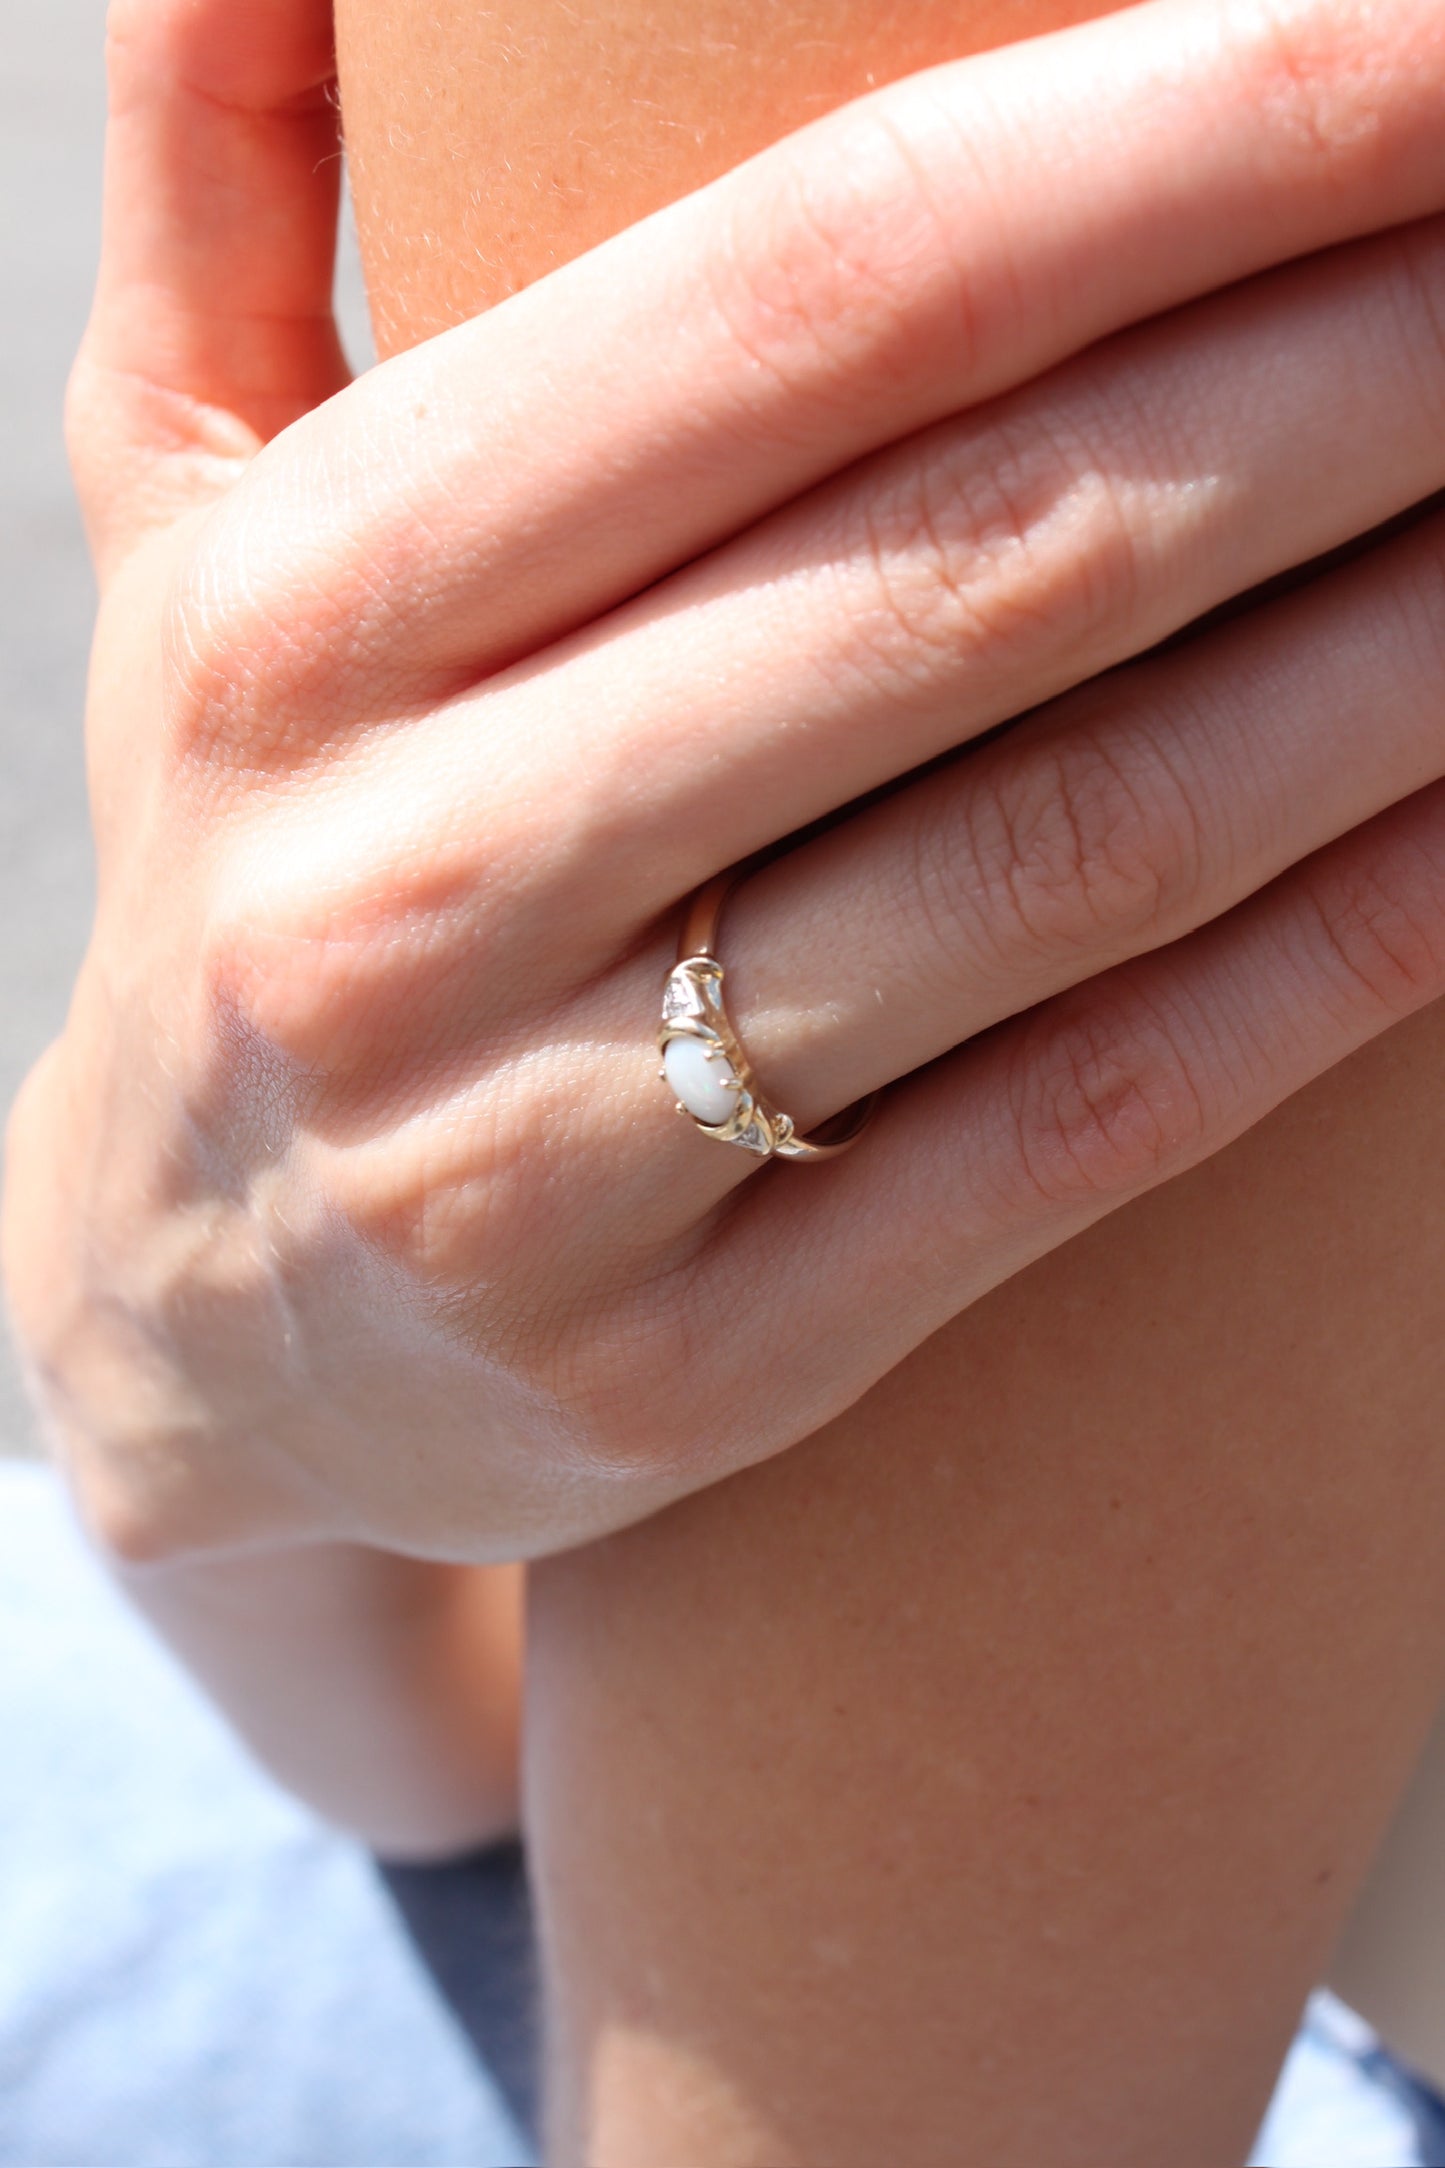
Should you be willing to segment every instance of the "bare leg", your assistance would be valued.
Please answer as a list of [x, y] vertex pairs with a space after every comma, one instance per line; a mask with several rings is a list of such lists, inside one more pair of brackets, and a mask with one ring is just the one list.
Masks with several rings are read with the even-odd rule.
[[[831, 1430], [783, 1459], [533, 1575], [528, 1786], [549, 1985], [552, 2168], [848, 2168], [866, 2161], [1201, 2168], [1242, 2156], [1304, 1992], [1318, 1973], [1445, 1684], [1445, 1454], [1439, 1434], [1445, 1013], [1403, 1025], [1204, 1169], [1125, 1211], [957, 1320]], [[384, 342], [399, 345], [497, 296], [869, 81], [1097, 7], [915, 0], [881, 20], [872, 0], [609, 0], [609, 5], [344, 0], [344, 96]]]
[[1287, 2039], [1439, 1694], [1442, 1665], [1440, 1359], [1420, 1297], [1445, 1262], [1438, 1203], [1412, 1174], [1445, 1140], [1435, 1081], [1443, 1032], [1437, 1015], [1351, 1067], [1227, 1156], [1018, 1279], [944, 1332], [823, 1438], [616, 1541], [552, 1564], [534, 1578], [530, 1766], [531, 1825], [547, 1920], [558, 2163], [863, 2163], [1217, 2164], [1242, 2157]]

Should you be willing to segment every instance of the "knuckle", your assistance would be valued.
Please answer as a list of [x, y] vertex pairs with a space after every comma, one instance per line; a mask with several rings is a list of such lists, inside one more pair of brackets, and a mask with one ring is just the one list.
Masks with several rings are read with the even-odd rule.
[[1369, 1004], [1387, 1016], [1406, 1016], [1445, 990], [1445, 888], [1436, 854], [1419, 842], [1403, 842], [1371, 858], [1354, 856], [1322, 873], [1308, 891], [1318, 929], [1351, 994], [1363, 994]]
[[[983, 593], [979, 543], [987, 521], [974, 491], [955, 478], [951, 484], [926, 456], [889, 481], [881, 496], [864, 499], [860, 509], [862, 553], [865, 575], [862, 608], [849, 608], [854, 635], [890, 672], [905, 681], [926, 680], [966, 651], [1003, 632], [1004, 611], [999, 597]], [[1023, 548], [1016, 521], [1009, 520], [1010, 530]], [[1002, 495], [1002, 477], [996, 477], [996, 489]]]
[[1052, 1208], [1129, 1195], [1152, 1186], [1195, 1156], [1207, 1141], [1211, 1115], [1194, 1059], [1174, 1021], [1139, 998], [1112, 1000], [1096, 987], [1060, 1013], [1048, 1011], [1025, 1036], [1011, 1068], [1010, 1096], [1015, 1162], [1029, 1194]]
[[854, 640], [903, 683], [929, 680], [967, 654], [1012, 690], [1018, 659], [1027, 655], [1032, 685], [1057, 672], [1056, 688], [1085, 676], [1118, 646], [1118, 624], [1132, 617], [1140, 587], [1139, 539], [1128, 499], [1065, 416], [996, 417], [985, 423], [946, 424], [921, 443], [885, 458], [859, 488], [854, 546], [844, 556], [860, 565], [863, 579], [850, 581], [850, 625]]
[[[1117, 404], [1124, 387], [1115, 381], [1105, 391], [1090, 388], [1077, 410], [1060, 409], [1048, 415], [1026, 413], [1006, 425], [1000, 504], [1005, 517], [985, 532], [991, 581], [1031, 647], [1038, 646], [1059, 687], [1078, 683], [1119, 653], [1121, 629], [1133, 626], [1144, 589], [1142, 553], [1150, 506], [1140, 515], [1134, 484], [1114, 472], [1106, 447], [1121, 432]], [[1130, 431], [1137, 448], [1138, 434], [1130, 417]]]
[[339, 518], [326, 492], [299, 493], [296, 479], [307, 467], [295, 443], [279, 461], [262, 452], [232, 490], [199, 520], [167, 587], [161, 619], [169, 698], [165, 722], [171, 751], [179, 761], [226, 770], [294, 770], [329, 756], [346, 721], [384, 709], [396, 696], [395, 663], [386, 661], [399, 607], [391, 578], [398, 552], [374, 524]]
[[[517, 1323], [531, 1314], [536, 1290], [531, 1281], [560, 1250], [555, 1173], [555, 1131], [549, 1131], [547, 1093], [509, 1090], [504, 1077], [474, 1078], [443, 1108], [411, 1120], [384, 1124], [364, 1145], [326, 1156], [328, 1196], [369, 1253], [383, 1260], [459, 1345], [484, 1349], [513, 1373], [539, 1377], [546, 1357], [539, 1341]], [[504, 1285], [497, 1280], [497, 1261], [507, 1259]]]
[[259, 817], [233, 822], [207, 873], [198, 947], [203, 999], [211, 1018], [227, 1021], [329, 1090], [384, 1089], [405, 1071], [438, 1073], [471, 1050], [484, 1022], [498, 1047], [539, 986], [535, 957], [517, 939], [516, 899], [525, 893], [525, 858], [530, 839], [479, 835], [465, 822], [445, 826], [447, 807], [419, 791], [398, 809], [394, 781], [385, 763], [377, 774], [351, 774], [319, 809], [307, 789], [264, 807]]
[[1025, 1006], [1043, 971], [1051, 992], [1062, 967], [1092, 971], [1165, 942], [1194, 922], [1212, 864], [1228, 861], [1229, 840], [1200, 806], [1190, 773], [1159, 745], [1148, 714], [1130, 715], [1120, 692], [1106, 685], [1070, 702], [1064, 725], [997, 742], [898, 799], [896, 907], [915, 969], [926, 987], [956, 995], [962, 979], [975, 988], [980, 966], [1010, 993], [1013, 1011]]
[[366, 1058], [381, 1023], [382, 997], [394, 978], [388, 945], [380, 928], [349, 923], [344, 908], [325, 909], [318, 900], [248, 893], [242, 883], [238, 894], [212, 901], [200, 943], [199, 978], [208, 1036], [218, 1059], [253, 1104], [271, 1099], [284, 1077], [306, 1076], [337, 1089]]
[[325, 944], [266, 921], [261, 905], [224, 898], [211, 902], [197, 947], [197, 980], [205, 1043], [215, 1065], [227, 1068], [241, 1085], [247, 1077], [253, 1082], [278, 1063], [305, 1062], [314, 1049], [318, 1034], [317, 1005], [327, 1006], [320, 980], [325, 964]]
[[887, 386], [917, 379], [921, 343], [946, 339], [951, 358], [962, 367], [977, 344], [976, 299], [963, 265], [957, 222], [948, 216], [929, 174], [937, 152], [926, 143], [928, 106], [894, 96], [890, 104], [874, 100], [835, 122], [829, 158], [812, 142], [796, 155], [780, 147], [769, 215], [760, 221], [755, 196], [742, 203], [733, 241], [708, 268], [712, 299], [727, 330], [750, 363], [823, 404], [835, 398], [851, 407], [874, 400]]
[[1387, 77], [1439, 66], [1439, 9], [1427, 3], [1414, 10], [1391, 9], [1388, 23], [1373, 8], [1321, 7], [1316, 0], [1229, 0], [1221, 15], [1221, 29], [1236, 36], [1244, 95], [1271, 119], [1278, 155], [1311, 186], [1342, 184], [1361, 159], [1376, 156], [1381, 141], [1379, 115]]
[[[1006, 744], [979, 765], [978, 781], [959, 780], [969, 838], [964, 877], [972, 894], [982, 897], [984, 921], [1002, 963], [1016, 969], [1021, 949], [1027, 958], [1127, 952], [1162, 938], [1200, 882], [1201, 840], [1198, 819], [1188, 791], [1168, 763], [1135, 750], [1123, 731], [1075, 725], [1048, 740], [1013, 752]], [[932, 855], [932, 888], [945, 907], [956, 900], [947, 890], [960, 854], [935, 849]]]
[[262, 689], [281, 658], [285, 638], [276, 615], [258, 585], [242, 581], [222, 569], [218, 553], [203, 536], [175, 569], [163, 600], [160, 623], [166, 694], [163, 726], [168, 753], [178, 766], [234, 766], [247, 748], [256, 745], [263, 710]]
[[310, 623], [302, 596], [261, 569], [264, 553], [255, 548], [237, 549], [225, 506], [222, 517], [213, 517], [172, 575], [164, 601], [161, 628], [167, 695], [164, 722], [168, 751], [179, 766], [226, 769], [271, 766], [285, 743], [284, 714], [318, 691]]

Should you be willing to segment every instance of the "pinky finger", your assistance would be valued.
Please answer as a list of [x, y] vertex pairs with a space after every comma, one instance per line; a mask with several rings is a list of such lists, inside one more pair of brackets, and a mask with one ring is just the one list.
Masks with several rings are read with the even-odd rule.
[[[706, 1312], [727, 1288], [757, 1288], [730, 1338], [752, 1368], [774, 1365], [795, 1402], [786, 1413], [790, 1443], [839, 1413], [923, 1340], [990, 1289], [1131, 1199], [1212, 1156], [1301, 1088], [1392, 1025], [1445, 993], [1445, 783], [1396, 805], [1187, 938], [1116, 968], [983, 1035], [895, 1087], [856, 1151], [799, 1181], [793, 1168], [743, 1188], [694, 1291]], [[789, 1288], [786, 1305], [766, 1290]], [[750, 1457], [734, 1437], [732, 1458]]]

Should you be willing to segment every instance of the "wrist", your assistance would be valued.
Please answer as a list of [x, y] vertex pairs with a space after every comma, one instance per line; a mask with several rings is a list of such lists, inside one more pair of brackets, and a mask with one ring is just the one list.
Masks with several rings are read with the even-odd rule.
[[319, 1520], [317, 1500], [291, 1461], [267, 1446], [264, 1382], [231, 1378], [231, 1413], [244, 1404], [245, 1453], [235, 1452], [225, 1379], [184, 1360], [182, 1341], [205, 1343], [207, 1301], [221, 1292], [214, 1214], [202, 1228], [155, 1207], [156, 1183], [133, 1178], [119, 1161], [146, 1148], [134, 1124], [93, 1122], [85, 1111], [102, 1094], [74, 1088], [72, 1046], [64, 1039], [50, 1047], [22, 1086], [7, 1128], [0, 1259], [13, 1343], [43, 1438], [62, 1469], [93, 1542], [114, 1567], [159, 1573], [197, 1557], [236, 1548], [239, 1529], [248, 1548], [298, 1537]]

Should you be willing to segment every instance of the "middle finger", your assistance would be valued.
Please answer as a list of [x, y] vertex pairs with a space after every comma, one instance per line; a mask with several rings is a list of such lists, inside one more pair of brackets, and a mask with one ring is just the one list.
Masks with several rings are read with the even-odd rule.
[[[1120, 337], [996, 406], [874, 458], [551, 654], [397, 732], [381, 732], [327, 783], [342, 816], [307, 834], [297, 860], [340, 896], [361, 879], [355, 837], [388, 832], [401, 793], [428, 848], [416, 861], [418, 889], [454, 896], [455, 938], [439, 945], [438, 995], [456, 1028], [458, 946], [472, 957], [473, 1023], [512, 1011], [520, 995], [550, 1001], [702, 880], [842, 805], [1151, 646], [1225, 600], [1362, 533], [1445, 484], [1445, 220], [1334, 252]], [[517, 899], [542, 894], [548, 908], [520, 914]], [[575, 930], [562, 953], [552, 932], [560, 918]]]
[[702, 880], [915, 767], [1147, 649], [1222, 603], [1367, 531], [1445, 485], [1445, 218], [1335, 252], [1121, 336], [1025, 391], [874, 458], [617, 616], [544, 676], [461, 704], [457, 722], [482, 732], [484, 788], [520, 756], [529, 780], [586, 774], [566, 852], [584, 856], [614, 908], [647, 917]]

